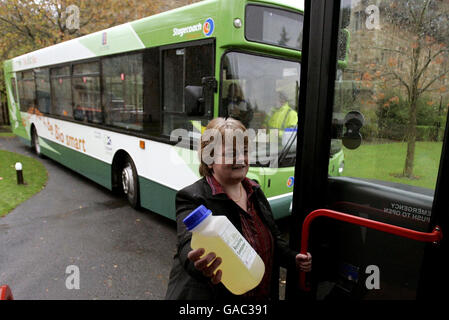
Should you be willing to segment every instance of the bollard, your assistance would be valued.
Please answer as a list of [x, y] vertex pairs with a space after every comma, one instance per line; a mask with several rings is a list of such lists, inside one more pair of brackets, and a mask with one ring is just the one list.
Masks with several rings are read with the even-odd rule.
[[24, 184], [23, 176], [22, 165], [20, 162], [17, 162], [15, 165], [15, 167], [17, 175], [17, 184]]

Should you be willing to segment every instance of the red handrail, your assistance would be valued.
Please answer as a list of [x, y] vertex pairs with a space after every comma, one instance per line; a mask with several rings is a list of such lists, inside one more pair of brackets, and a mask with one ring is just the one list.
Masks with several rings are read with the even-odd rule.
[[[348, 214], [326, 209], [319, 209], [310, 213], [304, 220], [302, 230], [301, 247], [300, 254], [306, 254], [308, 250], [309, 231], [310, 225], [315, 218], [323, 216], [353, 224], [366, 227], [388, 233], [422, 242], [437, 242], [441, 241], [443, 234], [437, 225], [431, 233], [421, 232], [401, 227], [380, 222]], [[306, 273], [301, 271], [300, 272], [300, 288], [304, 291], [310, 291], [309, 285], [306, 281]]]
[[12, 300], [14, 299], [10, 289], [9, 286], [5, 285], [1, 286], [0, 287], [0, 300]]

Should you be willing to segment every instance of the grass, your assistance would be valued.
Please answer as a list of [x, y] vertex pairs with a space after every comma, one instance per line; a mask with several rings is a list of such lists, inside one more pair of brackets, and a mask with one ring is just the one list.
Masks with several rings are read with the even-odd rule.
[[345, 157], [345, 165], [344, 176], [356, 177], [393, 182], [417, 186], [431, 189], [435, 189], [442, 147], [442, 142], [416, 142], [414, 169], [414, 179], [401, 177], [404, 168], [407, 145], [404, 141], [382, 144], [365, 144], [354, 150], [344, 149]]
[[[41, 162], [35, 159], [7, 151], [3, 150], [0, 150], [0, 217], [4, 216], [18, 205], [31, 197], [44, 188], [48, 178], [47, 171]], [[24, 185], [18, 185], [17, 180], [15, 166], [15, 162], [21, 162], [23, 167], [23, 175], [25, 183]]]

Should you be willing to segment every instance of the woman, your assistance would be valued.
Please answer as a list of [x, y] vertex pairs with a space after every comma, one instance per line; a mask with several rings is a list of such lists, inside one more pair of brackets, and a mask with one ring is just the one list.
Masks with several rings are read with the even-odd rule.
[[[259, 300], [278, 300], [278, 290], [279, 266], [290, 267], [295, 266], [303, 271], [311, 271], [311, 256], [298, 254], [290, 249], [277, 228], [268, 202], [259, 185], [246, 177], [248, 170], [247, 138], [242, 148], [236, 145], [234, 138], [230, 143], [225, 143], [229, 132], [247, 131], [241, 122], [231, 118], [216, 118], [210, 122], [201, 138], [199, 154], [201, 163], [199, 170], [203, 178], [191, 185], [179, 191], [176, 196], [176, 214], [178, 234], [178, 243], [167, 291], [166, 299], [211, 299], [215, 300], [230, 299], [244, 300], [248, 299]], [[265, 273], [261, 282], [257, 287], [241, 296], [234, 296], [220, 283], [222, 272], [219, 268], [222, 259], [211, 252], [205, 254], [203, 248], [192, 250], [190, 245], [191, 234], [181, 221], [200, 205], [205, 205], [215, 215], [225, 215], [243, 235], [261, 257], [265, 265]], [[220, 135], [206, 141], [206, 133], [214, 130]], [[213, 161], [209, 160], [206, 154], [206, 150], [212, 150], [211, 154]], [[209, 145], [215, 141], [214, 149]], [[231, 150], [225, 148], [231, 144]], [[230, 153], [233, 159], [228, 159]]]

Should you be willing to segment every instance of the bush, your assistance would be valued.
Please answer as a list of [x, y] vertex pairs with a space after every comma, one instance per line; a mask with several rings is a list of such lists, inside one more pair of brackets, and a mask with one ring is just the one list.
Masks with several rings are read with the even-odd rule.
[[[343, 118], [349, 111], [358, 110], [365, 116], [365, 123], [360, 132], [364, 141], [370, 141], [378, 139], [383, 139], [400, 141], [404, 141], [406, 137], [407, 126], [409, 119], [409, 108], [406, 96], [400, 90], [394, 89], [388, 89], [384, 91], [363, 88], [351, 82], [337, 83], [336, 88], [334, 112], [341, 114]], [[448, 99], [443, 99], [440, 103], [440, 98], [433, 97], [429, 95], [424, 95], [417, 101], [417, 141], [442, 141], [446, 120], [447, 113]]]
[[[385, 93], [383, 99], [378, 100], [379, 109], [377, 110], [379, 133], [380, 138], [403, 141], [405, 139], [409, 114], [409, 109], [408, 102], [397, 92], [392, 91]], [[440, 103], [433, 103], [430, 97], [424, 96], [418, 100], [416, 113], [417, 119], [417, 135], [416, 139], [419, 141], [442, 141], [442, 133], [439, 131], [444, 131], [446, 108], [440, 109]], [[444, 112], [444, 116], [440, 115]]]
[[384, 95], [383, 99], [378, 100], [379, 107], [377, 111], [379, 133], [379, 137], [384, 139], [399, 140], [404, 140], [408, 119], [408, 109], [407, 102], [398, 94], [391, 92]]
[[437, 127], [433, 126], [422, 126], [418, 125], [417, 127], [416, 125], [416, 140], [419, 141], [438, 141], [438, 134]]
[[369, 109], [368, 108], [361, 110], [361, 112], [365, 118], [365, 122], [363, 127], [361, 128], [360, 132], [364, 141], [371, 141], [376, 140], [379, 136], [378, 120], [377, 117], [375, 109]]

